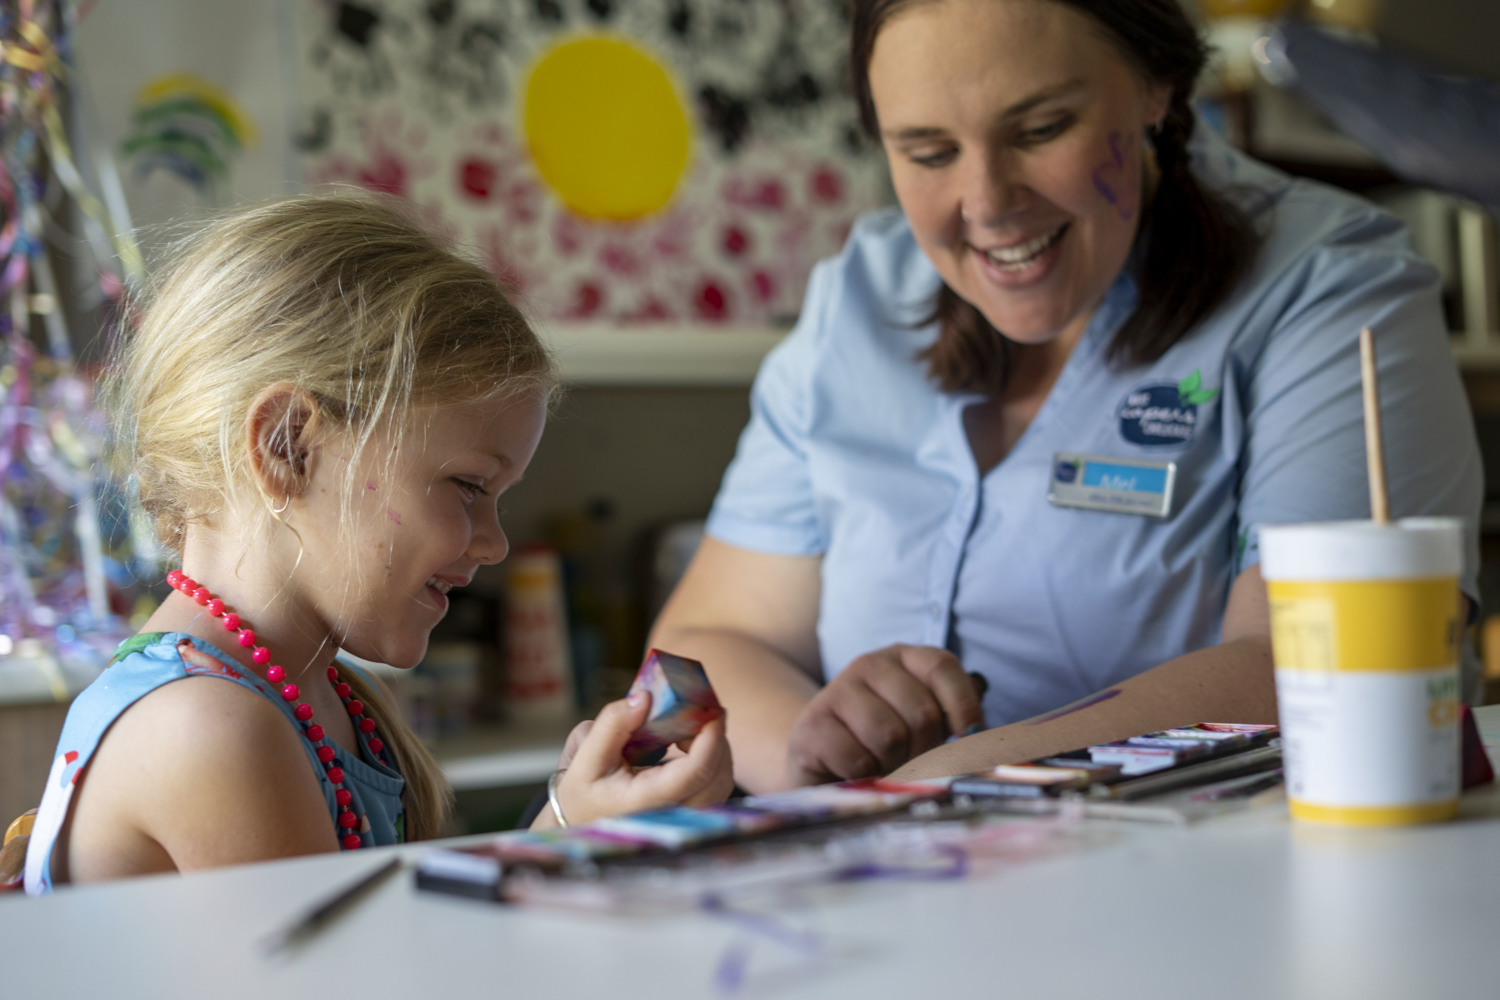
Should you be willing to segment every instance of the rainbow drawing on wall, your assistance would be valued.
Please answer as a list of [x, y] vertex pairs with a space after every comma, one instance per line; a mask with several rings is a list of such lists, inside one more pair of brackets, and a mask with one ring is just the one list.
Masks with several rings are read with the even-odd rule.
[[150, 80], [140, 91], [133, 110], [131, 130], [120, 144], [120, 156], [140, 180], [160, 169], [181, 179], [211, 202], [227, 184], [233, 159], [240, 151], [255, 144], [258, 135], [250, 117], [228, 93], [204, 79], [188, 74], [170, 74]]
[[766, 322], [794, 318], [815, 261], [838, 251], [856, 215], [890, 201], [883, 157], [860, 133], [846, 80], [847, 23], [842, 0], [785, 0], [775, 4], [722, 0], [499, 0], [479, 7], [447, 0], [344, 0], [299, 6], [301, 121], [298, 142], [307, 186], [344, 183], [400, 194], [487, 259], [489, 266], [517, 289], [525, 309], [538, 318], [627, 322]]

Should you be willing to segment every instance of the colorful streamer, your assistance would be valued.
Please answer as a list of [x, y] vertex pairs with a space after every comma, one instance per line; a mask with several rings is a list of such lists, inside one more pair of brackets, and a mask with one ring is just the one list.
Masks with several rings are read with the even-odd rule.
[[[92, 191], [77, 164], [63, 123], [64, 85], [69, 79], [69, 10], [60, 0], [22, 0], [0, 8], [0, 644], [6, 651], [28, 649], [56, 681], [59, 663], [94, 660], [94, 647], [111, 644], [124, 629], [112, 605], [111, 575], [133, 560], [126, 535], [117, 530], [103, 531], [100, 505], [104, 426], [88, 374], [75, 361], [58, 288], [48, 261], [46, 240], [53, 206], [64, 199], [80, 209], [98, 256], [97, 302], [114, 311], [127, 283], [140, 280], [142, 260], [126, 225], [118, 225]], [[53, 682], [54, 694], [66, 696], [66, 686]]]

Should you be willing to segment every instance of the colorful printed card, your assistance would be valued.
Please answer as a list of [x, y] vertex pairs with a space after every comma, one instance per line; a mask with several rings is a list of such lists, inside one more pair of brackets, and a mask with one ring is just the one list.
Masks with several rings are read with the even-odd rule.
[[701, 663], [652, 648], [645, 659], [631, 687], [631, 692], [646, 690], [652, 697], [652, 705], [646, 723], [632, 735], [624, 750], [625, 759], [637, 767], [658, 763], [671, 745], [695, 736], [708, 722], [723, 716], [723, 709], [711, 687]]

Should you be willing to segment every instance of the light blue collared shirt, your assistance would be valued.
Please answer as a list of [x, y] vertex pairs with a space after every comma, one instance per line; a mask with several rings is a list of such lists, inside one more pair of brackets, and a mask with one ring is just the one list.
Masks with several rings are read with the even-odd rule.
[[[767, 358], [753, 386], [752, 415], [709, 517], [709, 535], [755, 552], [822, 556], [818, 637], [823, 675], [830, 678], [863, 653], [897, 642], [945, 646], [990, 680], [986, 717], [995, 726], [1059, 707], [1218, 640], [1229, 587], [1238, 572], [1258, 562], [1258, 524], [1369, 517], [1357, 333], [1368, 324], [1376, 334], [1392, 516], [1439, 514], [1462, 517], [1468, 529], [1463, 591], [1476, 598], [1477, 528], [1483, 480], [1473, 423], [1448, 345], [1434, 268], [1414, 254], [1399, 222], [1365, 202], [1326, 186], [1295, 180], [1245, 157], [1201, 128], [1192, 148], [1194, 173], [1244, 206], [1265, 238], [1252, 268], [1229, 299], [1158, 361], [1131, 369], [1106, 364], [1106, 346], [1135, 303], [1135, 282], [1124, 274], [1112, 286], [1030, 427], [1000, 463], [980, 477], [963, 425], [962, 411], [980, 397], [938, 392], [915, 355], [936, 338], [935, 326], [913, 327], [940, 281], [895, 209], [861, 219], [842, 254], [816, 266], [797, 327]], [[1046, 498], [1055, 454], [1060, 451], [1178, 463], [1173, 511], [1166, 519], [1053, 506]]]

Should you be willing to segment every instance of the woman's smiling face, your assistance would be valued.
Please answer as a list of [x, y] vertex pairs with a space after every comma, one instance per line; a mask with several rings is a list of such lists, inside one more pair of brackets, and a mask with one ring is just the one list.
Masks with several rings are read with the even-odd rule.
[[1146, 166], [1143, 135], [1166, 114], [1169, 88], [1145, 82], [1088, 16], [1049, 0], [925, 0], [900, 9], [879, 29], [867, 71], [896, 193], [917, 241], [947, 285], [1014, 341], [1032, 344], [1075, 340], [1126, 262], [1138, 228]]

